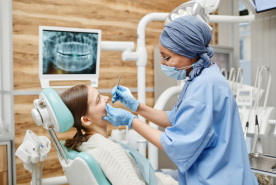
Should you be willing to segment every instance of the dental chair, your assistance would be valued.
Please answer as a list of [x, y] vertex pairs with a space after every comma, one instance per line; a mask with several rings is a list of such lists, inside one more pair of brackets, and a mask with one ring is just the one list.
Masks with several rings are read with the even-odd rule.
[[[39, 99], [34, 99], [34, 104], [35, 108], [31, 111], [34, 120], [38, 126], [41, 126], [47, 130], [51, 140], [50, 140], [44, 136], [37, 136], [32, 131], [28, 130], [27, 131], [22, 144], [18, 148], [15, 155], [20, 158], [23, 162], [25, 169], [32, 173], [32, 185], [52, 185], [65, 184], [69, 183], [71, 185], [112, 185], [105, 176], [96, 160], [89, 154], [85, 152], [78, 152], [75, 150], [70, 150], [64, 146], [65, 141], [59, 141], [55, 132], [63, 133], [71, 129], [74, 124], [74, 119], [72, 114], [61, 99], [59, 95], [52, 88], [46, 88], [39, 95]], [[42, 173], [43, 161], [47, 158], [51, 148], [51, 141], [53, 142], [55, 148], [56, 148], [59, 160], [65, 175], [64, 176], [42, 179]], [[171, 183], [172, 178], [159, 172], [155, 174], [157, 179], [158, 185], [173, 185], [179, 183]], [[40, 168], [40, 173], [37, 175], [37, 164], [40, 159], [41, 163]]]
[[[66, 132], [73, 127], [74, 122], [74, 118], [69, 110], [63, 102], [58, 94], [52, 88], [47, 88], [42, 91], [39, 96], [39, 99], [34, 100], [35, 109], [31, 110], [33, 118], [38, 126], [42, 125], [41, 126], [46, 129], [57, 151], [58, 157], [61, 165], [65, 174], [65, 176], [46, 179], [41, 180], [42, 174], [42, 169], [40, 175], [36, 177], [36, 169], [38, 160], [27, 160], [29, 156], [29, 159], [35, 159], [31, 156], [40, 156], [40, 152], [42, 152], [43, 144], [38, 144], [39, 149], [37, 149], [37, 154], [30, 156], [31, 155], [26, 148], [27, 146], [29, 150], [31, 143], [29, 140], [27, 145], [25, 141], [26, 135], [24, 141], [21, 146], [17, 150], [15, 155], [24, 161], [24, 167], [31, 163], [32, 166], [35, 162], [36, 167], [32, 171], [32, 185], [40, 184], [64, 184], [68, 183], [71, 185], [112, 185], [105, 176], [99, 165], [95, 159], [90, 154], [83, 152], [78, 152], [74, 150], [69, 150], [64, 146], [65, 142], [63, 141], [60, 142], [57, 137], [55, 132], [62, 133]], [[39, 137], [32, 133], [34, 140], [38, 143], [40, 142]], [[27, 131], [27, 133], [31, 133], [31, 131]], [[42, 160], [39, 161], [43, 162]]]

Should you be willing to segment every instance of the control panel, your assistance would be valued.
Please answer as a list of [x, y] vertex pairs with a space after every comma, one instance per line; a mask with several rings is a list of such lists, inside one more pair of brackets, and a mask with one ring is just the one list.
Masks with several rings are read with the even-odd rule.
[[253, 90], [251, 89], [239, 89], [237, 90], [237, 94], [236, 101], [238, 106], [251, 106], [253, 102]]

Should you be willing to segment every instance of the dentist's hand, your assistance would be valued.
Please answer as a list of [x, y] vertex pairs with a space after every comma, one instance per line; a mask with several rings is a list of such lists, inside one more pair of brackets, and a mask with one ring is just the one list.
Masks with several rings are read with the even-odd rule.
[[112, 90], [112, 103], [114, 103], [119, 100], [124, 106], [134, 112], [137, 110], [140, 102], [135, 99], [132, 95], [129, 89], [123, 86], [120, 86], [120, 84], [117, 90], [117, 84]]
[[132, 126], [132, 123], [134, 118], [138, 118], [136, 116], [125, 110], [120, 108], [114, 108], [110, 105], [108, 104], [106, 105], [107, 117], [103, 117], [103, 119], [109, 121], [112, 125], [117, 127], [118, 126], [127, 125], [131, 130]]

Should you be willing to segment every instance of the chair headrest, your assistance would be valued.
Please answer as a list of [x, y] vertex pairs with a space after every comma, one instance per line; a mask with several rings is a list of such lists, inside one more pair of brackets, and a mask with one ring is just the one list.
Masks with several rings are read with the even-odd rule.
[[[74, 119], [72, 114], [55, 90], [54, 90], [51, 88], [45, 88], [40, 94], [40, 99], [44, 99], [50, 119], [52, 125], [53, 123], [55, 132], [63, 133], [67, 131], [73, 127], [74, 123]], [[42, 114], [42, 118], [43, 120], [43, 116]]]

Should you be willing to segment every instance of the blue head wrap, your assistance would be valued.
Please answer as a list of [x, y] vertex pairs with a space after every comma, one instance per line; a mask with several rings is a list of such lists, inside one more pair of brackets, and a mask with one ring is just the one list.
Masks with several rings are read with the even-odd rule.
[[195, 77], [199, 76], [202, 69], [207, 68], [211, 65], [211, 59], [210, 59], [213, 55], [213, 48], [208, 46], [212, 38], [212, 34], [210, 28], [203, 22], [196, 17], [188, 16], [185, 16], [177, 18], [165, 26], [160, 37], [160, 44], [174, 53], [193, 59], [196, 58], [200, 58], [194, 67], [194, 68], [189, 74], [189, 79], [185, 84], [180, 96], [177, 104], [180, 104], [183, 97], [190, 83]]

